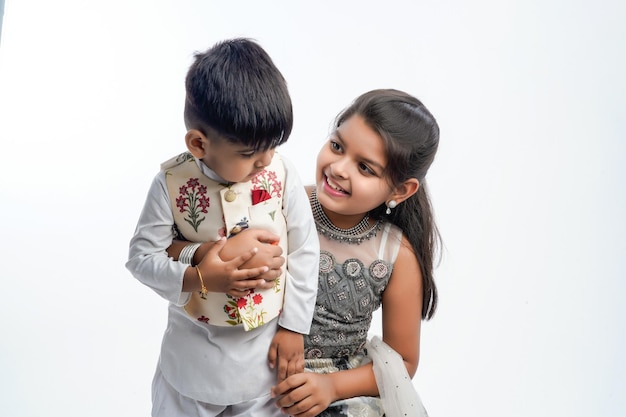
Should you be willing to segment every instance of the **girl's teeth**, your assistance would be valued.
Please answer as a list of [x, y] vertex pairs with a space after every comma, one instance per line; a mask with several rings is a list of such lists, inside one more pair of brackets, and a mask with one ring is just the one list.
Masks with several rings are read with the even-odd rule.
[[332, 188], [337, 191], [343, 192], [344, 190], [341, 188], [335, 185], [330, 183], [327, 177], [327, 184]]

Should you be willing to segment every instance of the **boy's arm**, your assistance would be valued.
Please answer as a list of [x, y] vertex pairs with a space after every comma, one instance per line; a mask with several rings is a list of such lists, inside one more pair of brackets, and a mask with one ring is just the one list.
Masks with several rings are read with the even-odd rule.
[[174, 222], [169, 198], [165, 184], [164, 172], [160, 172], [154, 179], [149, 190], [133, 236], [129, 245], [129, 258], [125, 265], [134, 277], [147, 286], [151, 288], [166, 300], [177, 305], [185, 305], [189, 295], [182, 292], [183, 277], [188, 266], [171, 260], [165, 251], [174, 237], [172, 226]]
[[307, 194], [293, 165], [281, 155], [287, 172], [283, 202], [283, 209], [286, 219], [288, 234], [287, 272], [283, 310], [279, 318], [279, 325], [283, 331], [275, 336], [268, 353], [269, 366], [278, 368], [277, 377], [279, 382], [287, 376], [303, 371], [304, 359], [303, 334], [308, 334], [312, 321], [318, 286], [319, 252], [319, 241]]
[[308, 334], [312, 321], [318, 286], [319, 262], [319, 240], [307, 194], [294, 166], [288, 159], [281, 155], [285, 166], [286, 174], [283, 203], [283, 210], [286, 220], [288, 234], [287, 273], [285, 288], [285, 297], [283, 310], [279, 318], [279, 325], [284, 328], [302, 334]]

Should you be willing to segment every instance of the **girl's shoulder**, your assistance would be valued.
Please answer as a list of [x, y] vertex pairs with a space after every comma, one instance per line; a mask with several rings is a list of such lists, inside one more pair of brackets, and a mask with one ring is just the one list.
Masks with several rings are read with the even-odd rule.
[[379, 258], [389, 261], [393, 264], [396, 260], [401, 248], [407, 244], [407, 241], [403, 234], [401, 229], [393, 223], [382, 221], [379, 229], [380, 239], [378, 244], [379, 250]]

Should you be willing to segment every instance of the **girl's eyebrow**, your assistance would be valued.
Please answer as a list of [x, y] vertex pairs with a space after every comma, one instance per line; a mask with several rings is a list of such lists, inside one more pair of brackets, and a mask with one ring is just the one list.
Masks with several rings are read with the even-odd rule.
[[[385, 168], [379, 163], [375, 161], [368, 158], [363, 157], [360, 155], [358, 156], [365, 162], [370, 165], [374, 166], [382, 171], [384, 171]], [[344, 148], [346, 147], [346, 143], [345, 141], [338, 130], [335, 130], [334, 134], [341, 143]]]

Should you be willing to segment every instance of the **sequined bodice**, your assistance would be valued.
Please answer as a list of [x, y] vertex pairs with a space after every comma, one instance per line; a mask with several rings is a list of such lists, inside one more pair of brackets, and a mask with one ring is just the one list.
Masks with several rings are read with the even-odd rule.
[[363, 348], [371, 324], [373, 312], [380, 307], [383, 292], [389, 281], [401, 237], [400, 229], [390, 224], [385, 224], [373, 237], [358, 244], [349, 244], [337, 241], [320, 234], [320, 268], [316, 306], [310, 334], [305, 337], [305, 358], [334, 358], [355, 354]]

